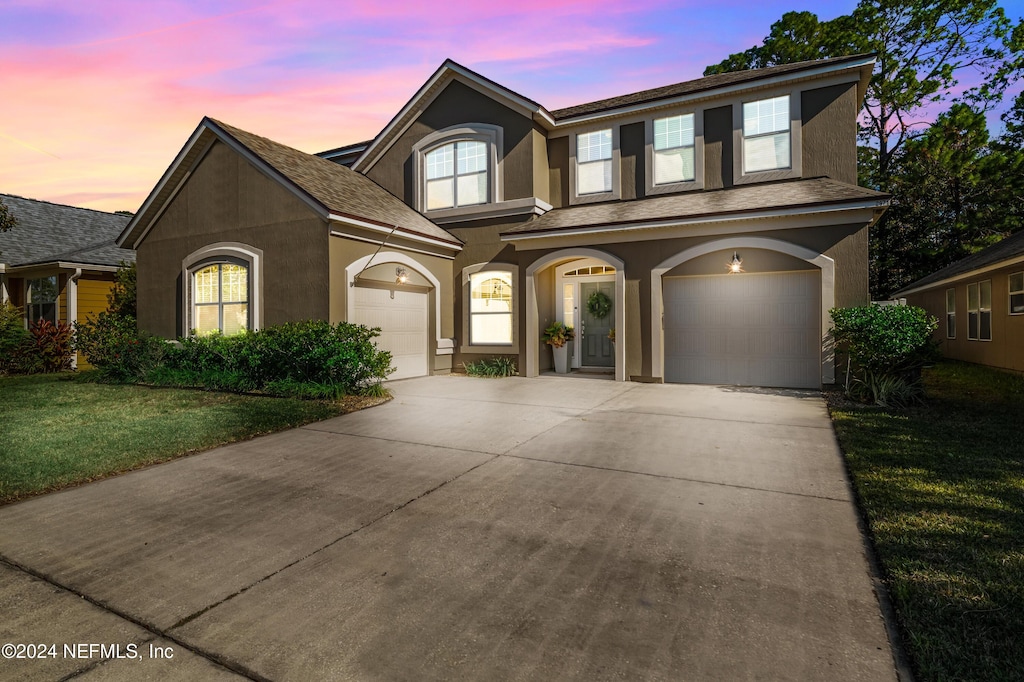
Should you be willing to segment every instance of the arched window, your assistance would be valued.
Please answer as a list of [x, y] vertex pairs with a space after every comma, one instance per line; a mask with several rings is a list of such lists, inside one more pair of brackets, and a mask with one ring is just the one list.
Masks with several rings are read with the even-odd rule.
[[207, 245], [190, 254], [182, 262], [181, 281], [181, 334], [187, 336], [191, 334], [206, 335], [217, 332], [228, 336], [247, 330], [258, 330], [262, 328], [262, 274], [263, 252], [258, 248], [238, 242], [220, 242]]
[[249, 268], [246, 263], [239, 261], [204, 263], [192, 271], [192, 305], [191, 328], [198, 335], [207, 335], [217, 332], [227, 335], [233, 335], [250, 328]]
[[414, 145], [412, 151], [415, 188], [415, 206], [422, 211], [443, 211], [502, 202], [500, 177], [502, 160], [501, 152], [503, 135], [500, 127], [488, 124], [473, 123], [449, 127], [427, 135]]
[[425, 154], [426, 172], [426, 210], [460, 207], [487, 203], [489, 199], [488, 194], [488, 154], [487, 143], [475, 140], [461, 140], [436, 147]]

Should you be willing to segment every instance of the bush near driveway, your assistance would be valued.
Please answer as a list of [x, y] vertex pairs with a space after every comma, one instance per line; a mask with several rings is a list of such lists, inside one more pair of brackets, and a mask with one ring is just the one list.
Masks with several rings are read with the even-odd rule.
[[861, 406], [831, 397], [831, 413], [872, 538], [883, 567], [908, 649], [920, 680], [1024, 680], [1024, 526], [1024, 377], [963, 363], [943, 362], [922, 372], [929, 403], [903, 410]]

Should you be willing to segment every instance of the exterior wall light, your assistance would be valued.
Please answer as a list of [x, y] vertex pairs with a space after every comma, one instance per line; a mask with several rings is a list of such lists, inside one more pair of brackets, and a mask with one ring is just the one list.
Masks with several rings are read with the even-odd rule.
[[737, 252], [734, 252], [731, 262], [727, 266], [730, 273], [743, 273], [742, 263], [742, 259], [739, 257]]
[[406, 284], [409, 278], [406, 269], [403, 267], [396, 267], [395, 273], [396, 277], [395, 284]]

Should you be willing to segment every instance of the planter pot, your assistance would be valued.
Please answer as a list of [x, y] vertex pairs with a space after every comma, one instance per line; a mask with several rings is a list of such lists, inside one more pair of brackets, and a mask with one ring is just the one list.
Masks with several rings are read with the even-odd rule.
[[568, 373], [568, 343], [560, 347], [552, 347], [554, 359], [555, 373]]

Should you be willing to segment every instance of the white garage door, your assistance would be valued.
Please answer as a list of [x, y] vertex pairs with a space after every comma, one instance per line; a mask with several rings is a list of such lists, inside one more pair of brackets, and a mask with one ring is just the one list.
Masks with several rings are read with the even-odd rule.
[[665, 380], [670, 382], [785, 387], [818, 388], [821, 380], [820, 271], [797, 272], [663, 278], [664, 302]]
[[381, 328], [381, 335], [376, 340], [378, 347], [391, 352], [393, 357], [392, 365], [397, 370], [387, 378], [396, 379], [428, 375], [428, 337], [427, 294], [395, 290], [393, 299], [391, 290], [355, 286], [352, 290], [354, 298], [354, 323]]

